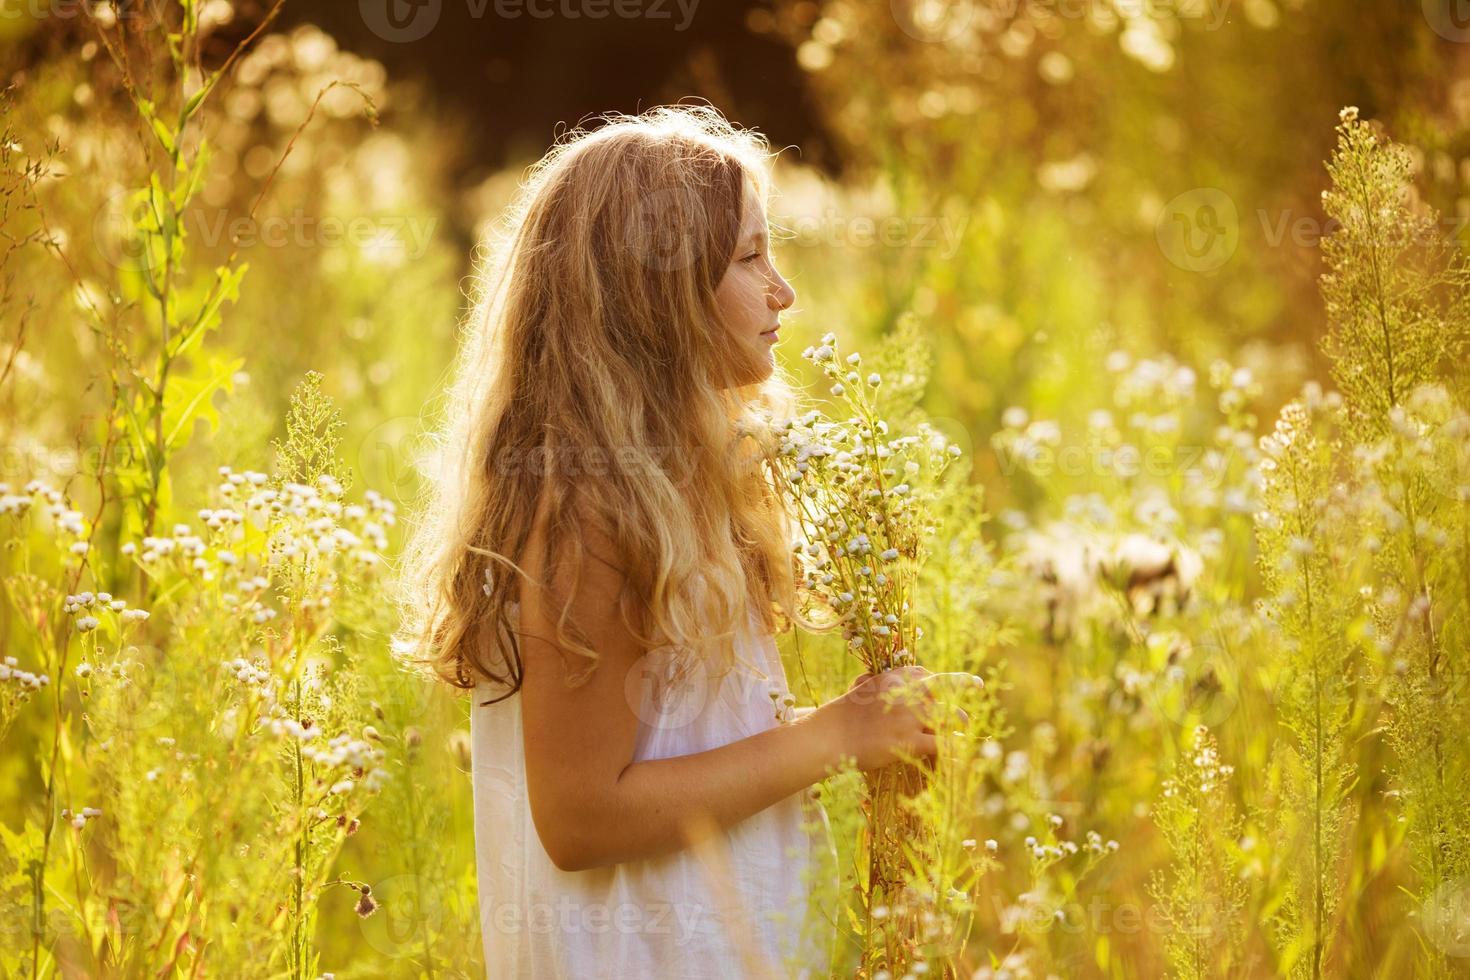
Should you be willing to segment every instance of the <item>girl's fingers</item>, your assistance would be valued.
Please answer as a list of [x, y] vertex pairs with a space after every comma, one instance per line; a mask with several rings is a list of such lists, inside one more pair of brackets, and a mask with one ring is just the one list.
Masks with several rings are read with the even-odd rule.
[[923, 678], [921, 708], [925, 713], [925, 720], [943, 717], [948, 711], [957, 715], [962, 726], [968, 726], [970, 716], [964, 710], [939, 697], [944, 689], [960, 693], [972, 690], [983, 685], [983, 680], [976, 675], [965, 672], [947, 672], [938, 674], [933, 674]]
[[937, 699], [931, 699], [919, 706], [920, 716], [927, 730], [942, 724], [946, 731], [956, 727], [968, 728], [970, 717], [964, 710]]
[[983, 679], [977, 675], [962, 671], [956, 671], [932, 674], [922, 679], [927, 687], [960, 691], [970, 690], [983, 687], [984, 683]]

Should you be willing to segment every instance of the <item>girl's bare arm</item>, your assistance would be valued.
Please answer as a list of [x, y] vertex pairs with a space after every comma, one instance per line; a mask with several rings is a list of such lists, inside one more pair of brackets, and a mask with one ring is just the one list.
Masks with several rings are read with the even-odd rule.
[[[522, 715], [528, 784], [533, 820], [544, 848], [559, 869], [578, 870], [664, 855], [684, 848], [706, 833], [738, 823], [823, 778], [840, 760], [843, 737], [832, 715], [803, 715], [791, 723], [703, 752], [674, 758], [632, 762], [638, 723], [636, 712], [644, 685], [642, 650], [620, 619], [616, 603], [624, 578], [610, 560], [586, 560], [569, 612], [600, 657], [589, 678], [576, 687], [566, 686], [567, 666], [576, 674], [586, 668], [586, 659], [553, 646], [555, 614], [563, 600], [553, 579], [549, 591], [522, 586], [520, 647], [523, 660]], [[584, 548], [598, 556], [612, 556], [610, 541], [598, 534], [583, 530]], [[540, 547], [539, 522], [521, 565], [534, 578], [543, 579], [534, 559]]]
[[792, 722], [705, 752], [671, 758], [638, 762], [627, 767], [604, 802], [605, 822], [594, 830], [592, 823], [580, 824], [585, 833], [573, 841], [574, 866], [591, 867], [660, 856], [685, 847], [708, 834], [740, 822], [823, 778], [837, 762], [836, 740], [828, 736], [819, 720]]

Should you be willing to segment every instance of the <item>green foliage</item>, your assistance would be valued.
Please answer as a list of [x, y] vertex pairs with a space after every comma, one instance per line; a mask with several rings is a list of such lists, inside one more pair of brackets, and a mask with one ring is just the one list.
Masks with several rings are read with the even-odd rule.
[[1335, 930], [1345, 883], [1344, 850], [1354, 810], [1349, 794], [1355, 775], [1351, 749], [1357, 732], [1362, 654], [1355, 637], [1355, 564], [1360, 564], [1353, 499], [1336, 490], [1336, 430], [1341, 400], [1310, 397], [1304, 402], [1293, 402], [1284, 409], [1273, 434], [1262, 439], [1263, 508], [1256, 516], [1261, 574], [1268, 597], [1260, 606], [1277, 631], [1281, 668], [1273, 687], [1282, 723], [1292, 740], [1280, 749], [1284, 783], [1276, 814], [1282, 852], [1294, 856], [1286, 862], [1287, 890], [1277, 922], [1282, 948], [1282, 968], [1295, 976], [1320, 977]]
[[[986, 676], [964, 707], [971, 720], [924, 785], [896, 806], [893, 875], [871, 891], [872, 786], [852, 770], [823, 781], [813, 827], [833, 845], [814, 871], [810, 928], [832, 939], [830, 973], [850, 977], [891, 948], [933, 977], [1452, 976], [1464, 968], [1470, 629], [1465, 265], [1446, 218], [1463, 192], [1463, 142], [1449, 57], [1416, 5], [1249, 3], [1216, 24], [1197, 5], [1128, 13], [1104, 2], [1071, 19], [1057, 6], [865, 5], [834, 1], [751, 12], [751, 27], [791, 40], [848, 170], [837, 180], [782, 162], [776, 208], [826, 236], [780, 245], [806, 323], [842, 324], [844, 342], [876, 351], [858, 374], [880, 373], [881, 410], [827, 405], [819, 441], [862, 430], [866, 473], [946, 462], [922, 516], [869, 507], [861, 520], [901, 517], [902, 595], [879, 596], [923, 664]], [[156, 5], [159, 31], [84, 26], [95, 41], [23, 64], [25, 84], [0, 100], [0, 424], [8, 450], [0, 495], [0, 757], [0, 975], [480, 976], [464, 702], [398, 672], [389, 651], [395, 500], [408, 499], [402, 441], [452, 353], [464, 240], [516, 182], [517, 165], [477, 188], [450, 188], [443, 120], [388, 94], [382, 71], [311, 27], [263, 31], [237, 52], [209, 4]], [[816, 705], [847, 688], [853, 639], [874, 650], [875, 622], [854, 617], [850, 633], [782, 638], [792, 688]], [[1216, 228], [1177, 202], [1212, 187], [1230, 199], [1234, 252], [1213, 270], [1182, 264], [1164, 232]], [[1382, 108], [1405, 147], [1348, 113], [1319, 198], [1331, 115], [1346, 98]], [[1328, 364], [1337, 393], [1308, 384], [1323, 315], [1311, 290], [1322, 259]], [[1315, 221], [1330, 218], [1325, 242], [1271, 241], [1272, 230]], [[369, 223], [369, 241], [328, 242], [325, 222]], [[899, 241], [859, 237], [863, 223], [899, 231]], [[888, 446], [926, 420], [932, 439]], [[834, 522], [808, 543], [845, 543]], [[928, 460], [932, 442], [962, 453]]]
[[340, 458], [341, 430], [346, 426], [340, 413], [321, 390], [322, 374], [311, 370], [292, 394], [284, 441], [276, 441], [277, 472], [290, 481], [311, 485], [317, 484], [324, 476], [343, 485], [344, 490], [350, 486], [350, 475], [344, 472], [344, 464]]
[[1436, 212], [1414, 204], [1409, 148], [1384, 139], [1351, 106], [1341, 113], [1337, 147], [1327, 168], [1333, 184], [1323, 195], [1324, 210], [1338, 225], [1322, 244], [1328, 271], [1321, 277], [1321, 290], [1331, 328], [1324, 344], [1333, 361], [1333, 375], [1354, 417], [1376, 435], [1388, 426], [1390, 410], [1402, 404], [1417, 387], [1436, 380], [1470, 353], [1470, 267]]
[[1394, 753], [1390, 765], [1402, 811], [1420, 915], [1419, 976], [1451, 976], [1455, 944], [1443, 925], [1445, 907], [1470, 872], [1470, 796], [1470, 747], [1460, 735], [1470, 723], [1470, 679], [1464, 657], [1470, 611], [1470, 472], [1465, 465], [1470, 438], [1464, 356], [1470, 349], [1470, 261], [1443, 233], [1440, 216], [1413, 201], [1408, 148], [1383, 138], [1349, 108], [1342, 113], [1326, 205], [1343, 226], [1324, 243], [1328, 269], [1321, 280], [1331, 328], [1324, 344], [1347, 399], [1351, 429], [1337, 451], [1355, 461], [1349, 491], [1365, 503], [1359, 534], [1372, 554], [1372, 581], [1364, 588], [1388, 710], [1385, 726]]
[[[40, 869], [44, 863], [43, 837], [39, 826], [29, 822], [18, 832], [0, 824], [0, 899], [7, 908], [24, 908], [32, 905]], [[28, 948], [36, 925], [8, 915], [5, 927], [5, 942], [0, 945], [0, 965], [7, 976], [20, 975], [29, 961]]]
[[[196, 89], [200, 24], [193, 3], [134, 11], [137, 17], [163, 16], [168, 33], [98, 28], [100, 105], [75, 121], [51, 102], [92, 70], [86, 57], [39, 63], [19, 103], [5, 98], [5, 228], [0, 304], [6, 315], [0, 371], [9, 454], [0, 495], [0, 651], [1, 779], [16, 790], [0, 799], [0, 896], [8, 923], [0, 974], [36, 977], [77, 970], [90, 976], [205, 975], [315, 977], [376, 941], [378, 956], [416, 964], [427, 975], [474, 973], [480, 953], [472, 902], [472, 852], [430, 840], [469, 827], [468, 801], [451, 793], [444, 742], [464, 718], [440, 706], [407, 719], [390, 708], [428, 694], [391, 669], [387, 561], [395, 504], [375, 492], [346, 497], [358, 471], [342, 448], [348, 425], [313, 372], [284, 406], [284, 390], [253, 385], [256, 351], [279, 343], [280, 320], [240, 315], [246, 240], [216, 233], [253, 220], [264, 191], [236, 207], [216, 161], [238, 162], [241, 139], [259, 139], [208, 96], [236, 64], [280, 52], [281, 36], [244, 55], [237, 49]], [[386, 908], [401, 919], [412, 907], [382, 855], [397, 849], [360, 845], [369, 804], [386, 789], [421, 815], [413, 824], [419, 868], [452, 897], [409, 942], [371, 922]], [[286, 415], [275, 474], [227, 465], [236, 457], [263, 463], [264, 432], [240, 443], [249, 425], [275, 426], [279, 407]], [[88, 183], [64, 172], [86, 170], [91, 146], [108, 146], [107, 169]], [[256, 259], [266, 271], [296, 262], [267, 238]], [[50, 324], [80, 324], [35, 338], [26, 323], [38, 311]], [[15, 273], [41, 288], [13, 304]], [[378, 419], [357, 413], [351, 429], [362, 433]], [[62, 173], [47, 172], [47, 153], [68, 161]], [[57, 488], [74, 425], [77, 448]], [[274, 185], [288, 194], [302, 182], [284, 175]], [[413, 743], [418, 766], [401, 764], [406, 743]], [[384, 351], [360, 344], [358, 356], [381, 358]], [[357, 377], [346, 359], [333, 374]], [[296, 37], [303, 50], [323, 35]], [[332, 117], [351, 109], [327, 100]], [[445, 304], [423, 304], [426, 319]]]
[[1232, 798], [1230, 781], [1235, 769], [1220, 759], [1216, 740], [1206, 727], [1200, 725], [1182, 749], [1171, 776], [1165, 779], [1153, 812], [1155, 821], [1174, 858], [1170, 875], [1155, 873], [1150, 880], [1150, 894], [1158, 901], [1169, 930], [1164, 941], [1172, 978], [1206, 978], [1228, 976], [1238, 967], [1249, 888], [1240, 873], [1239, 839], [1243, 824]]

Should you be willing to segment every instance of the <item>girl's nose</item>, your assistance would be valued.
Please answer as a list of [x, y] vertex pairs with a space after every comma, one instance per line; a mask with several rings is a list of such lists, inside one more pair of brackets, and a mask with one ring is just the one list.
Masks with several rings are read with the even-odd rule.
[[768, 302], [775, 310], [783, 310], [788, 308], [794, 303], [796, 292], [785, 279], [776, 273], [775, 278], [776, 288], [767, 294]]

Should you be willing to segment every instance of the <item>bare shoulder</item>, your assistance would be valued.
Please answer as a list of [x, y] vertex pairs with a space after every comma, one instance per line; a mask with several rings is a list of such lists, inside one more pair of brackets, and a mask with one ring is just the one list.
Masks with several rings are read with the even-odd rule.
[[548, 497], [542, 494], [520, 561], [525, 577], [520, 580], [520, 620], [523, 636], [543, 655], [550, 652], [569, 654], [572, 665], [586, 657], [562, 650], [554, 650], [557, 619], [563, 615], [598, 653], [618, 658], [642, 653], [623, 620], [624, 605], [635, 615], [640, 603], [631, 595], [626, 563], [607, 528], [583, 508], [561, 519], [556, 552], [548, 556], [545, 549], [551, 532]]
[[[547, 570], [543, 555], [546, 530], [544, 514], [527, 541], [522, 567], [538, 588], [521, 579], [522, 731], [532, 816], [543, 844], [560, 868], [574, 868], [597, 848], [587, 842], [598, 832], [584, 819], [590, 805], [607, 800], [633, 758], [638, 728], [637, 709], [628, 695], [628, 679], [645, 651], [624, 621], [620, 606], [627, 583], [609, 536], [592, 522], [578, 522], [566, 529], [567, 545], [559, 546]], [[576, 628], [570, 632], [589, 647], [593, 656], [559, 644], [557, 625], [562, 616]]]

